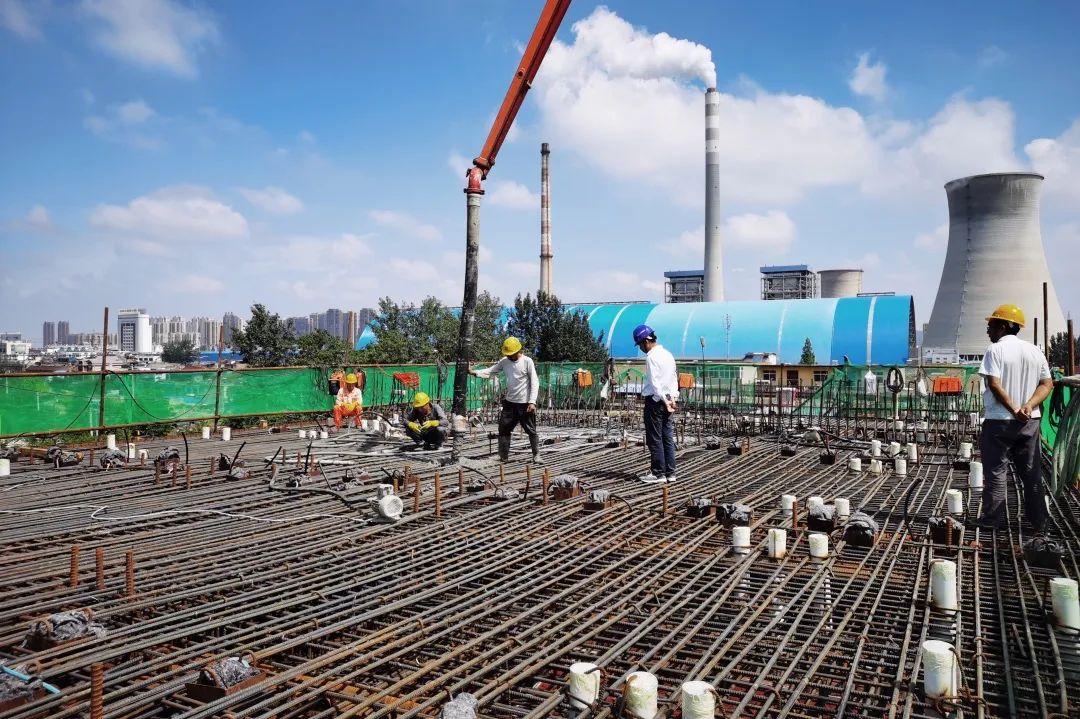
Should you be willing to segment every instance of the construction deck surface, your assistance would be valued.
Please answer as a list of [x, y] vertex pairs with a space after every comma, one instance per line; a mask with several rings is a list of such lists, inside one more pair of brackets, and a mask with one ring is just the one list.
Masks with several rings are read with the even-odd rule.
[[[633, 480], [647, 465], [644, 448], [587, 430], [549, 429], [543, 468], [512, 460], [501, 473], [485, 434], [468, 443], [466, 469], [437, 466], [446, 453], [403, 453], [374, 433], [351, 431], [312, 444], [323, 473], [288, 484], [310, 443], [290, 431], [234, 433], [232, 441], [190, 439], [190, 472], [157, 473], [151, 463], [110, 470], [16, 462], [0, 484], [0, 654], [8, 665], [39, 661], [41, 676], [61, 691], [0, 712], [0, 717], [259, 717], [436, 717], [450, 695], [468, 690], [478, 698], [480, 717], [618, 716], [623, 676], [644, 669], [660, 677], [660, 716], [679, 716], [679, 686], [699, 678], [717, 687], [717, 716], [820, 717], [1035, 717], [1080, 715], [1080, 639], [1055, 627], [1046, 586], [1053, 576], [1079, 577], [1080, 496], [1072, 489], [1051, 503], [1051, 533], [1068, 551], [1056, 568], [1034, 568], [1020, 551], [1026, 537], [1017, 488], [1009, 483], [1010, 530], [991, 533], [974, 529], [980, 498], [948, 455], [926, 446], [906, 477], [847, 470], [845, 449], [834, 466], [818, 463], [819, 447], [803, 446], [789, 458], [764, 436], [753, 440], [748, 454], [690, 447], [679, 452], [678, 481], [665, 489]], [[834, 533], [826, 560], [809, 557], [806, 526], [780, 514], [779, 497], [798, 495], [800, 515], [809, 495], [844, 498], [876, 519], [882, 530], [873, 548], [852, 548]], [[190, 696], [185, 687], [208, 661], [252, 652], [265, 678], [209, 704]], [[22, 645], [29, 623], [55, 612], [89, 607], [108, 634], [37, 650]], [[961, 697], [943, 704], [923, 696], [920, 646], [929, 638], [955, 644], [962, 669]], [[701, 497], [753, 506], [751, 552], [734, 553], [731, 532], [714, 519], [686, 516], [684, 502]], [[959, 549], [927, 540], [927, 519], [945, 513], [946, 490], [962, 489], [970, 522]], [[603, 666], [601, 699], [593, 709], [572, 709], [565, 698], [567, 667], [578, 660]], [[584, 497], [542, 499], [543, 469], [616, 494], [609, 508], [587, 513]], [[928, 604], [929, 563], [937, 557], [957, 562], [959, 612], [944, 614]], [[405, 507], [399, 522], [378, 523], [367, 502], [379, 483], [395, 483]], [[241, 442], [250, 478], [234, 481], [210, 466], [220, 451], [233, 455]], [[787, 528], [787, 556], [771, 560], [764, 550], [768, 527]], [[141, 444], [152, 458], [167, 444], [184, 449], [179, 439]], [[92, 666], [102, 668], [101, 696], [91, 700]], [[271, 487], [269, 457], [282, 468]], [[518, 498], [501, 499], [496, 490], [513, 487]], [[911, 527], [902, 525], [906, 498]]]

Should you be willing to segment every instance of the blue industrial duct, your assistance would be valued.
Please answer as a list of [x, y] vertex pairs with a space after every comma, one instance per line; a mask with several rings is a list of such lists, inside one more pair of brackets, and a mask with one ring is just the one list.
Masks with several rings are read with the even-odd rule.
[[[779, 363], [799, 363], [805, 339], [809, 338], [819, 364], [840, 363], [846, 358], [853, 364], [904, 364], [914, 351], [914, 309], [912, 297], [905, 294], [821, 299], [656, 304], [648, 303], [569, 305], [566, 310], [585, 312], [594, 332], [603, 339], [614, 359], [633, 359], [642, 356], [632, 342], [632, 328], [643, 323], [653, 327], [661, 343], [679, 359], [701, 359], [700, 337], [705, 337], [705, 358], [710, 359], [740, 359], [749, 353], [776, 353]], [[374, 342], [374, 335], [368, 327], [357, 341], [357, 349], [365, 347]]]

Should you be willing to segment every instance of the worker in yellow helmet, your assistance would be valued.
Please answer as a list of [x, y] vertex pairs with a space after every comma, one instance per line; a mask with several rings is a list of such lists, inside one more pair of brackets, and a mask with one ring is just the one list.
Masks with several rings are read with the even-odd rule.
[[1007, 465], [1011, 459], [1017, 477], [1024, 485], [1024, 515], [1036, 535], [1044, 531], [1047, 517], [1041, 473], [1041, 404], [1053, 389], [1053, 382], [1046, 358], [1038, 347], [1017, 337], [1026, 320], [1022, 311], [1017, 305], [1002, 304], [987, 317], [987, 333], [992, 343], [985, 352], [979, 372], [984, 382], [983, 400], [985, 416], [980, 435], [980, 448], [985, 477], [979, 526], [986, 529], [1004, 528], [1007, 521], [1005, 501]]
[[424, 392], [416, 392], [412, 401], [412, 409], [406, 417], [406, 434], [417, 445], [423, 444], [424, 450], [431, 450], [438, 449], [445, 441], [449, 422], [446, 412], [438, 403], [431, 401], [430, 397]]
[[344, 378], [343, 386], [339, 388], [336, 397], [333, 412], [335, 427], [340, 429], [344, 418], [350, 416], [354, 417], [354, 426], [359, 429], [363, 407], [363, 395], [361, 390], [358, 386], [358, 376], [354, 373], [348, 373]]
[[534, 463], [539, 463], [539, 440], [536, 428], [536, 407], [539, 385], [538, 378], [533, 360], [524, 355], [521, 341], [514, 337], [508, 337], [502, 345], [503, 358], [489, 368], [478, 370], [469, 369], [470, 375], [486, 379], [497, 373], [502, 373], [506, 379], [506, 392], [503, 399], [498, 428], [500, 460], [508, 461], [512, 431], [519, 423], [529, 439]]

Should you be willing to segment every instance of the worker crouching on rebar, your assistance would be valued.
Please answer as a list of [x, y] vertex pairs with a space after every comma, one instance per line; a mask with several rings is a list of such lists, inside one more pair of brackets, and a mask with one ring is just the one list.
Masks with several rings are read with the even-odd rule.
[[363, 397], [362, 392], [357, 385], [358, 379], [356, 374], [350, 373], [344, 377], [344, 386], [339, 389], [336, 396], [333, 412], [335, 427], [341, 429], [344, 417], [354, 417], [354, 426], [358, 429], [361, 425], [361, 415], [363, 408]]
[[633, 330], [633, 340], [640, 350], [646, 354], [646, 377], [642, 392], [644, 403], [644, 421], [647, 445], [650, 455], [650, 471], [639, 478], [643, 483], [676, 482], [675, 452], [676, 448], [674, 436], [673, 417], [679, 392], [676, 364], [672, 354], [659, 343], [654, 330], [649, 325], [640, 325]]
[[423, 392], [417, 392], [413, 399], [413, 408], [406, 418], [406, 434], [417, 445], [423, 444], [425, 450], [431, 450], [438, 449], [444, 443], [447, 433], [448, 417], [444, 409], [438, 404], [431, 401], [429, 396]]
[[539, 386], [538, 377], [533, 360], [523, 354], [521, 341], [511, 336], [503, 342], [502, 349], [503, 358], [490, 368], [479, 370], [469, 369], [470, 375], [486, 379], [501, 371], [506, 378], [507, 386], [499, 419], [498, 436], [498, 450], [501, 461], [508, 461], [512, 432], [519, 423], [529, 439], [534, 463], [539, 463], [539, 440], [536, 427], [536, 404]]
[[1053, 382], [1046, 358], [1036, 346], [1017, 337], [1024, 323], [1023, 311], [1015, 305], [1000, 305], [987, 319], [987, 333], [992, 343], [985, 352], [979, 372], [984, 382], [983, 398], [985, 415], [980, 434], [980, 449], [986, 477], [979, 526], [988, 529], [1003, 528], [1007, 520], [1005, 503], [1007, 466], [1010, 459], [1024, 490], [1024, 515], [1036, 534], [1044, 532], [1047, 515], [1041, 473], [1040, 406], [1053, 389]]

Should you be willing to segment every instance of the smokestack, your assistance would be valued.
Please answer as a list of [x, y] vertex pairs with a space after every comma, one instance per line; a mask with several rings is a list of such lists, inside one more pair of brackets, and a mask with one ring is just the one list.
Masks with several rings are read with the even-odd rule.
[[541, 147], [542, 162], [541, 177], [541, 241], [540, 264], [540, 292], [548, 295], [552, 295], [552, 264], [553, 256], [551, 243], [550, 218], [549, 144], [545, 142]]
[[724, 299], [721, 239], [720, 234], [719, 142], [719, 94], [713, 86], [706, 90], [705, 103], [706, 193], [704, 270], [704, 300], [711, 302], [718, 302]]
[[999, 305], [1009, 303], [1018, 305], [1026, 315], [1028, 329], [1041, 312], [1043, 282], [1048, 286], [1047, 319], [1039, 325], [1046, 325], [1050, 334], [1066, 330], [1065, 320], [1051, 282], [1041, 238], [1039, 212], [1042, 176], [1034, 173], [1002, 173], [981, 175], [954, 180], [946, 184], [950, 223], [946, 257], [935, 302], [923, 341], [924, 348], [956, 349], [962, 360], [972, 360], [982, 356], [988, 344], [985, 318]]

